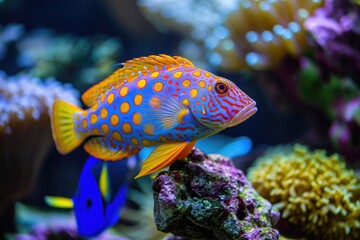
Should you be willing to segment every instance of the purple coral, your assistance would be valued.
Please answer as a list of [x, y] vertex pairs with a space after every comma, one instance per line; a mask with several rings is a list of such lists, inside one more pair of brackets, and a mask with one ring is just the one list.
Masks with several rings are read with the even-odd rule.
[[316, 11], [314, 16], [308, 18], [305, 22], [305, 27], [310, 33], [313, 39], [312, 43], [316, 49], [316, 57], [319, 63], [323, 68], [325, 73], [329, 70], [334, 73], [352, 77], [358, 82], [360, 82], [360, 78], [358, 73], [360, 70], [360, 45], [358, 44], [360, 41], [360, 7], [350, 1], [336, 0], [327, 0], [324, 6]]
[[230, 160], [220, 155], [206, 155], [196, 148], [188, 156], [187, 161], [178, 161], [173, 164], [168, 172], [163, 172], [158, 175], [153, 184], [155, 207], [155, 222], [158, 230], [165, 232], [170, 232], [178, 236], [194, 239], [277, 239], [279, 235], [278, 231], [272, 228], [278, 218], [278, 213], [273, 211], [270, 203], [259, 195], [252, 187], [241, 170], [236, 169]]

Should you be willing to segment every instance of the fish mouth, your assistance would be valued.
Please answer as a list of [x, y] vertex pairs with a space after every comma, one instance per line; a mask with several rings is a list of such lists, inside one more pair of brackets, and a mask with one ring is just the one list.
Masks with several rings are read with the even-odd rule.
[[251, 103], [247, 105], [238, 113], [234, 116], [234, 117], [229, 123], [228, 127], [231, 127], [237, 125], [241, 123], [249, 118], [257, 112], [256, 103], [257, 102], [253, 101]]

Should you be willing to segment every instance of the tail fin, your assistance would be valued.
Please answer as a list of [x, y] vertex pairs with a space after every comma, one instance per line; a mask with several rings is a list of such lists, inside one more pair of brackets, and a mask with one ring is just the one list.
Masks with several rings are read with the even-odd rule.
[[53, 137], [58, 151], [63, 154], [66, 154], [72, 151], [81, 144], [85, 140], [85, 136], [81, 137], [77, 135], [75, 131], [74, 114], [77, 112], [82, 112], [83, 110], [76, 106], [62, 100], [56, 100], [53, 105], [53, 109], [51, 122], [52, 128]]

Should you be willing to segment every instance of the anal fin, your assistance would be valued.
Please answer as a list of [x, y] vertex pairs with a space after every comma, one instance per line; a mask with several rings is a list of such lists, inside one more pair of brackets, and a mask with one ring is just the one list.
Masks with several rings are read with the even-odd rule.
[[161, 145], [154, 149], [148, 158], [143, 162], [142, 167], [139, 173], [135, 178], [135, 179], [152, 173], [160, 170], [167, 167], [172, 164], [175, 160], [180, 159], [186, 157], [191, 150], [195, 143], [195, 142], [179, 142], [175, 143], [170, 143]]
[[84, 148], [86, 152], [93, 156], [102, 160], [111, 160], [113, 161], [120, 160], [127, 157], [131, 156], [139, 152], [140, 150], [139, 148], [135, 148], [129, 145], [125, 146], [118, 146], [110, 140], [105, 141], [105, 137], [95, 137], [90, 139], [85, 143]]
[[192, 150], [196, 142], [197, 141], [194, 141], [187, 144], [187, 145], [178, 156], [177, 159], [182, 159], [186, 157], [187, 157], [187, 156]]

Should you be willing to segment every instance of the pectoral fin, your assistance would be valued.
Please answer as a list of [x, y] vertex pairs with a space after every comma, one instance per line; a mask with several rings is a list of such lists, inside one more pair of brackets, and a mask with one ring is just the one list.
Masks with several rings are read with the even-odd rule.
[[141, 169], [140, 173], [135, 177], [135, 179], [152, 173], [160, 170], [167, 167], [172, 164], [175, 160], [183, 158], [190, 152], [195, 143], [196, 142], [180, 142], [178, 143], [170, 143], [161, 145], [154, 149], [148, 158], [144, 162]]
[[178, 99], [174, 97], [162, 96], [157, 96], [149, 100], [149, 106], [144, 110], [142, 115], [143, 117], [143, 121], [147, 121], [152, 123], [155, 127], [155, 133], [158, 134], [163, 129], [170, 129], [174, 128], [183, 122], [184, 118], [190, 113], [188, 107], [181, 103]]

